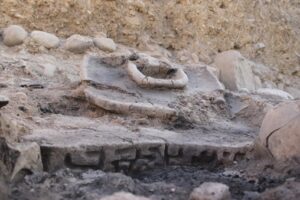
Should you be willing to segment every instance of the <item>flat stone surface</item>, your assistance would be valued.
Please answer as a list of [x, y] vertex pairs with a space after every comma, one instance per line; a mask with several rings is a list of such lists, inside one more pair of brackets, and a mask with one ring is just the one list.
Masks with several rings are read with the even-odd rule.
[[119, 125], [111, 124], [104, 124], [103, 122], [82, 117], [53, 116], [53, 118], [47, 120], [52, 121], [51, 128], [49, 127], [34, 130], [32, 134], [24, 137], [24, 141], [34, 141], [41, 145], [44, 167], [48, 170], [54, 170], [64, 166], [78, 168], [87, 167], [112, 171], [131, 170], [168, 164], [193, 164], [203, 156], [211, 158], [208, 162], [219, 161], [232, 161], [237, 159], [236, 154], [243, 156], [246, 155], [247, 151], [252, 148], [252, 139], [246, 135], [227, 133], [222, 133], [222, 138], [219, 133], [214, 133], [210, 134], [204, 133], [200, 130], [178, 132], [148, 128], [140, 128], [135, 131], [126, 128]]
[[156, 89], [147, 89], [139, 87], [135, 82], [131, 80], [127, 73], [125, 66], [113, 66], [103, 63], [99, 57], [88, 56], [84, 59], [81, 71], [83, 72], [81, 77], [82, 81], [90, 83], [97, 85], [103, 91], [98, 91], [102, 93], [107, 97], [114, 100], [118, 100], [131, 99], [130, 102], [147, 102], [153, 104], [159, 104], [165, 106], [175, 101], [179, 95], [187, 95], [199, 92], [208, 92], [218, 90], [222, 90], [223, 88], [222, 84], [218, 80], [206, 67], [191, 67], [185, 70], [186, 73], [189, 78], [189, 82], [187, 86], [184, 90]]

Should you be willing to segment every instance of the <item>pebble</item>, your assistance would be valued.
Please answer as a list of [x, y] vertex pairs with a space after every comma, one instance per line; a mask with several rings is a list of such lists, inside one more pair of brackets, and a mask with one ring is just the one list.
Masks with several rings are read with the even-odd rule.
[[113, 52], [117, 49], [117, 47], [115, 43], [112, 39], [103, 37], [98, 37], [94, 39], [94, 42], [95, 46], [104, 51]]
[[78, 53], [79, 54], [83, 53], [87, 50], [93, 46], [93, 40], [90, 38], [85, 36], [81, 36], [81, 35], [76, 34], [74, 35], [73, 35], [66, 40], [64, 47], [65, 49], [74, 53]]
[[28, 35], [28, 33], [20, 26], [16, 25], [12, 25], [3, 30], [3, 43], [7, 46], [14, 46], [22, 44]]
[[59, 45], [60, 41], [58, 37], [53, 34], [41, 31], [33, 31], [31, 34], [31, 38], [36, 42], [45, 47], [49, 49], [52, 48], [57, 48]]

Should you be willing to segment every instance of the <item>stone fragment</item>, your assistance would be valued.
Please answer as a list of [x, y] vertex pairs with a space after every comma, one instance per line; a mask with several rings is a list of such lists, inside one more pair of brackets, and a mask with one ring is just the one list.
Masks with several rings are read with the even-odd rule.
[[190, 196], [189, 200], [230, 200], [231, 198], [231, 194], [228, 186], [221, 183], [205, 182], [207, 183], [204, 183], [199, 187], [193, 190], [193, 191]]
[[60, 41], [58, 37], [53, 34], [41, 31], [33, 31], [31, 34], [31, 38], [36, 42], [45, 47], [49, 49], [52, 48], [57, 48], [59, 45]]
[[22, 173], [24, 171], [42, 171], [43, 169], [41, 158], [40, 149], [39, 145], [35, 143], [30, 143], [10, 144], [7, 142], [5, 138], [0, 138], [0, 171], [5, 174], [4, 175], [12, 180], [17, 177], [17, 175]]
[[75, 34], [68, 38], [65, 43], [64, 46], [65, 49], [74, 53], [83, 53], [87, 50], [93, 46], [93, 40], [91, 38], [84, 36], [80, 36], [82, 35]]
[[249, 89], [247, 90], [253, 91], [258, 88], [255, 83], [257, 82], [253, 73], [252, 69], [255, 64], [252, 62], [243, 57], [238, 51], [236, 51], [230, 50], [232, 51], [227, 51], [219, 54], [216, 56], [214, 64], [220, 71], [220, 80], [224, 83], [225, 87], [229, 89], [234, 91], [238, 91], [244, 88]]
[[103, 37], [98, 37], [94, 39], [94, 42], [95, 46], [104, 51], [113, 52], [117, 49], [117, 47], [115, 43], [112, 39]]
[[21, 26], [16, 25], [12, 25], [3, 30], [3, 43], [7, 46], [14, 46], [22, 44], [26, 38], [28, 34]]
[[149, 199], [144, 197], [138, 196], [136, 196], [130, 193], [124, 192], [120, 192], [113, 194], [113, 195], [102, 198], [100, 199], [103, 200], [149, 200]]
[[262, 123], [259, 135], [259, 143], [270, 152], [273, 157], [278, 160], [300, 159], [300, 112], [300, 101], [298, 100], [296, 101], [285, 102], [278, 105], [267, 113]]
[[278, 100], [282, 99], [286, 100], [290, 100], [294, 99], [294, 97], [288, 93], [284, 91], [277, 89], [265, 88], [261, 88], [257, 90], [256, 93], [261, 96], [265, 98], [269, 98], [275, 100], [273, 99]]
[[0, 108], [6, 106], [9, 102], [9, 100], [6, 96], [0, 95]]

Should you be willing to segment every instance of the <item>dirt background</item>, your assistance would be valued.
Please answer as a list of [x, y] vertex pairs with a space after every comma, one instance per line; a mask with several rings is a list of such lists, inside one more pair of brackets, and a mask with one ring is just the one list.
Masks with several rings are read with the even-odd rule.
[[299, 76], [300, 64], [300, 2], [296, 0], [214, 0], [207, 1], [199, 0], [172, 0], [166, 1], [144, 0], [62, 0], [58, 1], [52, 0], [1, 0], [0, 5], [0, 29], [10, 24], [20, 24], [30, 30], [37, 29], [52, 32], [65, 37], [75, 33], [90, 35], [95, 35], [100, 32], [106, 33], [110, 37], [121, 43], [147, 50], [157, 49], [161, 46], [175, 53], [181, 62], [185, 62], [189, 59], [199, 60], [210, 64], [216, 52], [232, 49], [238, 49], [247, 57], [258, 61], [275, 68], [287, 75]]

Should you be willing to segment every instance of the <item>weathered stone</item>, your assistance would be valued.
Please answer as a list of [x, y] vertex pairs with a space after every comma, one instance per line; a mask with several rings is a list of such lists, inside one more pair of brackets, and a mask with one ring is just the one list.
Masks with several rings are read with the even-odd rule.
[[192, 200], [229, 200], [231, 199], [231, 195], [228, 186], [221, 183], [217, 183], [208, 182], [204, 183], [199, 187], [193, 190], [193, 191], [191, 194], [189, 199]]
[[8, 46], [13, 46], [22, 44], [26, 38], [28, 34], [21, 26], [16, 25], [12, 25], [3, 30], [3, 43]]
[[113, 194], [113, 195], [102, 198], [100, 199], [103, 200], [151, 200], [149, 199], [144, 197], [138, 196], [136, 196], [130, 193], [124, 192], [120, 192]]
[[74, 35], [73, 35], [67, 39], [64, 45], [64, 48], [74, 53], [83, 53], [87, 50], [93, 46], [93, 40], [90, 38], [85, 36], [81, 36], [81, 35], [76, 34]]
[[42, 171], [43, 168], [41, 160], [41, 157], [39, 145], [35, 143], [30, 143], [10, 144], [4, 139], [6, 138], [0, 138], [0, 171], [4, 173], [4, 175], [11, 179], [12, 180], [20, 173], [25, 170], [28, 170], [32, 172], [35, 171]]
[[247, 90], [253, 91], [258, 88], [255, 83], [257, 82], [252, 71], [252, 70], [254, 63], [250, 61], [245, 58], [237, 51], [236, 51], [230, 50], [232, 51], [227, 51], [219, 54], [216, 56], [214, 64], [220, 71], [220, 80], [224, 83], [225, 87], [231, 90], [236, 90], [238, 91], [244, 88], [249, 89]]
[[112, 52], [116, 50], [117, 48], [116, 44], [115, 43], [112, 39], [103, 37], [96, 37], [98, 38], [94, 38], [94, 42], [95, 46], [104, 51], [107, 51]]
[[0, 95], [0, 108], [6, 106], [9, 102], [9, 100], [6, 96]]
[[284, 91], [277, 89], [265, 88], [261, 88], [257, 90], [256, 93], [261, 96], [265, 98], [267, 98], [275, 100], [285, 99], [286, 100], [290, 100], [294, 99], [294, 97], [288, 93]]
[[60, 41], [58, 37], [53, 34], [41, 31], [33, 31], [31, 34], [31, 38], [36, 42], [45, 47], [50, 49], [51, 48], [57, 48], [59, 45]]
[[300, 159], [300, 112], [300, 102], [298, 99], [297, 101], [285, 102], [278, 105], [267, 113], [262, 123], [261, 129], [259, 135], [259, 142], [264, 148], [268, 149], [272, 156], [279, 160], [296, 159]]

